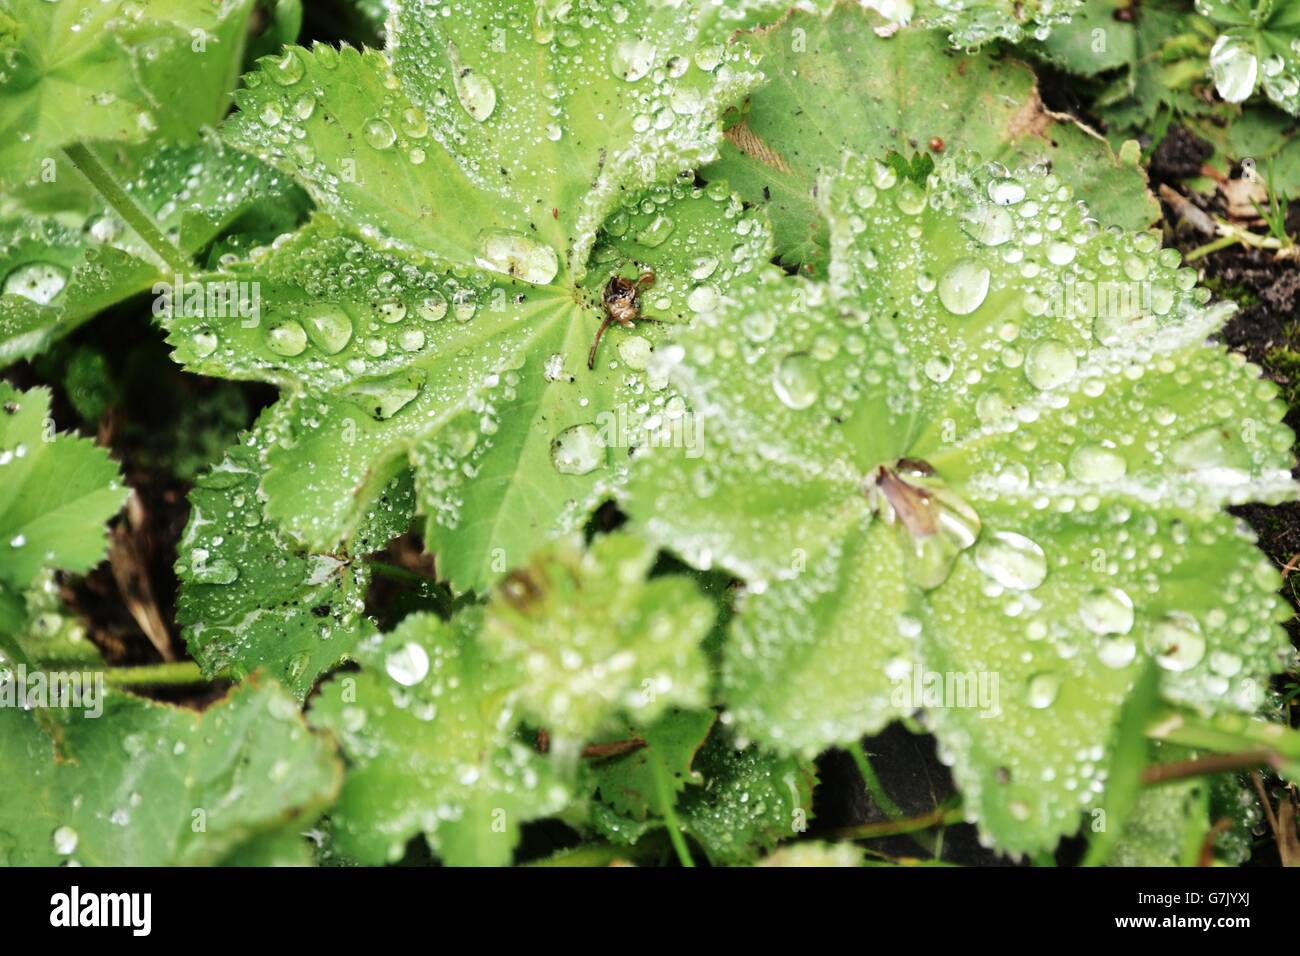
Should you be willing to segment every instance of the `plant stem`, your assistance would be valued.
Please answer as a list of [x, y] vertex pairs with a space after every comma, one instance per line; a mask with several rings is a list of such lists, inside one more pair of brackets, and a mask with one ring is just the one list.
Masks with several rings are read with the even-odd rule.
[[1190, 263], [1211, 253], [1235, 244], [1239, 240], [1234, 235], [1227, 235], [1211, 241], [1191, 251], [1184, 257], [1184, 261]]
[[75, 144], [65, 148], [64, 153], [73, 164], [90, 182], [104, 199], [152, 251], [164, 266], [177, 274], [183, 274], [194, 267], [192, 261], [163, 234], [154, 220], [118, 182], [88, 145]]
[[872, 798], [889, 819], [896, 820], [904, 817], [904, 813], [892, 800], [885, 791], [866, 754], [859, 741], [855, 741], [846, 748], [854, 761], [868, 791]]
[[938, 826], [945, 826], [965, 822], [965, 817], [960, 807], [938, 807], [931, 811], [915, 817], [898, 820], [869, 823], [828, 831], [826, 835], [831, 838], [848, 840], [869, 839], [912, 833]]
[[1240, 714], [1225, 713], [1206, 718], [1189, 711], [1166, 708], [1159, 711], [1148, 725], [1146, 735], [1151, 738], [1241, 758], [1241, 754], [1249, 754], [1252, 765], [1267, 764], [1292, 781], [1300, 777], [1300, 732], [1283, 725], [1259, 720]]
[[658, 759], [652, 759], [653, 774], [660, 803], [671, 843], [681, 865], [687, 868], [694, 868], [694, 863], [681, 831], [681, 827], [675, 809], [675, 796], [667, 778], [667, 772]]
[[107, 669], [103, 671], [106, 683], [114, 687], [168, 686], [183, 686], [206, 683], [197, 664], [192, 661], [179, 662]]

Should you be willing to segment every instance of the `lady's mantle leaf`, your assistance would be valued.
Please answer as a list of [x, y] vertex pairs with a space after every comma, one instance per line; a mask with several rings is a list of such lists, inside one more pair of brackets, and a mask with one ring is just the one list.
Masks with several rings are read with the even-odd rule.
[[0, 769], [7, 793], [0, 807], [0, 863], [25, 866], [65, 864], [132, 866], [213, 865], [255, 838], [279, 830], [293, 818], [308, 826], [336, 795], [343, 771], [328, 742], [308, 732], [294, 700], [275, 684], [255, 680], [241, 685], [226, 699], [200, 714], [110, 691], [98, 700], [103, 716], [89, 710], [0, 707]]
[[399, 859], [411, 837], [422, 832], [443, 861], [450, 865], [501, 865], [509, 862], [523, 822], [559, 811], [567, 801], [567, 792], [543, 757], [514, 737], [513, 695], [518, 685], [518, 672], [487, 656], [478, 638], [483, 612], [471, 608], [447, 623], [429, 614], [409, 615], [393, 633], [370, 638], [356, 649], [361, 672], [341, 674], [325, 685], [310, 714], [313, 724], [331, 729], [339, 738], [351, 766], [341, 795], [330, 817], [337, 851], [365, 865]]
[[10, 17], [9, 29], [0, 39], [0, 171], [0, 180], [22, 180], [39, 173], [42, 162], [52, 162], [58, 149], [73, 143], [106, 140], [139, 141], [154, 134], [171, 140], [191, 138], [200, 126], [216, 123], [224, 112], [241, 61], [253, 0], [226, 0], [198, 3], [188, 0], [138, 0], [132, 3], [105, 3], [98, 0], [2, 0], [0, 18]]
[[972, 150], [1014, 166], [1047, 160], [1104, 222], [1143, 228], [1159, 214], [1136, 164], [1118, 160], [1097, 136], [1072, 121], [1049, 113], [1040, 102], [1032, 72], [1021, 64], [993, 58], [992, 54], [955, 55], [936, 32], [908, 29], [884, 39], [872, 31], [877, 19], [850, 4], [841, 4], [827, 18], [796, 12], [771, 30], [757, 32], [745, 41], [758, 54], [770, 81], [752, 94], [743, 121], [729, 130], [721, 161], [707, 168], [706, 175], [724, 177], [750, 202], [767, 201], [781, 258], [789, 264], [824, 263], [826, 238], [815, 207], [815, 183], [820, 172], [837, 167], [844, 150], [875, 156], [892, 149], [911, 155], [914, 150]]
[[360, 638], [374, 631], [363, 610], [369, 576], [365, 564], [355, 557], [380, 548], [409, 525], [412, 510], [409, 477], [401, 475], [378, 501], [353, 543], [353, 552], [308, 554], [294, 548], [264, 515], [264, 504], [257, 488], [265, 469], [259, 464], [259, 443], [266, 438], [256, 429], [244, 442], [230, 449], [224, 460], [201, 476], [190, 496], [192, 518], [178, 547], [177, 575], [181, 583], [177, 614], [189, 649], [209, 677], [220, 675], [239, 679], [260, 668], [268, 668], [301, 698], [309, 692], [319, 675], [345, 657]]
[[512, 571], [496, 588], [487, 611], [483, 639], [494, 660], [509, 663], [523, 675], [517, 695], [523, 715], [550, 732], [558, 748], [622, 728], [624, 720], [645, 727], [670, 706], [691, 707], [705, 704], [709, 669], [700, 645], [715, 618], [716, 608], [685, 576], [645, 578], [657, 551], [634, 536], [617, 534], [598, 538], [585, 550], [576, 534], [561, 539], [522, 568]]
[[732, 628], [723, 688], [740, 730], [779, 747], [811, 754], [924, 708], [972, 812], [998, 844], [1013, 852], [1051, 846], [1104, 788], [1100, 767], [1117, 714], [1144, 659], [1157, 661], [1164, 697], [1202, 707], [1252, 709], [1284, 646], [1276, 574], [1221, 506], [1293, 497], [1291, 442], [1274, 389], [1240, 358], [1203, 342], [1225, 317], [1155, 235], [1098, 229], [1056, 175], [947, 160], [923, 187], [880, 163], [858, 163], [821, 187], [833, 239], [830, 283], [787, 280], [745, 290], [680, 336], [677, 376], [702, 418], [706, 452], [695, 460], [653, 449], [634, 462], [628, 507], [650, 535], [701, 568], [717, 564], [751, 579], [750, 593]]
[[592, 821], [610, 840], [634, 842], [650, 829], [665, 825], [671, 808], [685, 831], [702, 847], [713, 864], [749, 863], [784, 838], [792, 837], [807, 829], [816, 777], [810, 761], [776, 755], [757, 747], [738, 749], [726, 729], [713, 729], [714, 715], [711, 711], [682, 711], [668, 714], [647, 729], [639, 739], [643, 745], [628, 754], [596, 762], [589, 771], [599, 802], [592, 810]]
[[106, 549], [104, 524], [121, 506], [129, 493], [120, 483], [119, 471], [103, 449], [75, 436], [55, 434], [49, 414], [50, 392], [40, 388], [23, 393], [0, 381], [0, 591], [18, 592], [30, 585], [44, 567], [84, 573], [100, 561]]
[[1209, 65], [1218, 94], [1227, 102], [1239, 103], [1251, 97], [1261, 85], [1268, 98], [1289, 114], [1300, 115], [1300, 3], [1295, 0], [1197, 0], [1196, 9], [1222, 30], [1209, 54]]
[[[0, 228], [0, 364], [33, 355], [105, 309], [162, 282], [176, 283], [154, 254], [104, 202], [79, 172], [65, 160], [56, 164], [53, 184], [37, 178], [4, 198], [5, 215]], [[134, 200], [186, 254], [200, 254], [222, 231], [237, 226], [255, 236], [270, 223], [270, 239], [294, 223], [307, 198], [286, 176], [220, 143], [203, 142], [184, 146], [132, 145], [99, 146], [96, 153], [119, 175]]]
[[[627, 451], [663, 429], [682, 431], [684, 406], [644, 371], [661, 328], [612, 329], [588, 370], [587, 352], [604, 317], [601, 294], [610, 278], [654, 271], [654, 285], [640, 293], [641, 312], [663, 323], [683, 321], [766, 263], [769, 242], [764, 226], [719, 188], [702, 191], [677, 173], [716, 155], [718, 117], [759, 79], [745, 56], [721, 46], [722, 31], [694, 29], [699, 7], [632, 4], [595, 12], [500, 2], [446, 5], [398, 4], [389, 56], [328, 48], [290, 51], [251, 77], [229, 139], [298, 177], [329, 216], [240, 271], [239, 279], [263, 282], [264, 323], [254, 329], [232, 319], [179, 317], [172, 328], [179, 359], [206, 373], [275, 380], [292, 393], [278, 413], [283, 450], [271, 453], [265, 484], [271, 514], [294, 536], [315, 548], [330, 548], [349, 535], [367, 501], [398, 470], [414, 463], [418, 498], [441, 570], [458, 589], [480, 588], [525, 558], [537, 539], [572, 529], [620, 476]], [[386, 243], [379, 253], [356, 235]]]

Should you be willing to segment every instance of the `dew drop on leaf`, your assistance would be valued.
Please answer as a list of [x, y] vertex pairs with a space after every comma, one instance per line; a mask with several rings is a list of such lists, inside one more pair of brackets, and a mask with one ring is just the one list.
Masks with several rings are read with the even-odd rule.
[[307, 333], [315, 345], [326, 354], [333, 355], [338, 353], [347, 346], [353, 334], [352, 321], [345, 311], [335, 305], [321, 304], [308, 311], [303, 317]]
[[610, 68], [615, 77], [628, 82], [636, 82], [646, 76], [654, 66], [656, 50], [653, 44], [645, 40], [637, 38], [626, 38], [617, 43], [610, 57]]
[[1148, 639], [1149, 647], [1158, 665], [1167, 670], [1177, 672], [1189, 670], [1200, 662], [1206, 650], [1206, 642], [1195, 619], [1188, 615], [1174, 611], [1155, 624]]
[[1028, 701], [1030, 706], [1036, 709], [1045, 709], [1053, 704], [1059, 692], [1061, 683], [1060, 679], [1055, 673], [1045, 672], [1033, 676], [1029, 681], [1028, 692]]
[[780, 362], [773, 378], [773, 388], [778, 398], [784, 405], [793, 410], [803, 410], [814, 404], [820, 393], [820, 382], [815, 362], [807, 352], [796, 352], [785, 356]]
[[1080, 604], [1080, 618], [1085, 627], [1090, 631], [1097, 634], [1127, 634], [1132, 628], [1134, 621], [1134, 605], [1128, 594], [1120, 588], [1111, 587], [1092, 590], [1085, 595]]
[[26, 264], [15, 269], [6, 277], [2, 290], [4, 294], [15, 294], [42, 305], [50, 303], [65, 287], [68, 277], [67, 271], [54, 264], [36, 262]]
[[307, 335], [301, 324], [295, 320], [289, 319], [270, 328], [266, 336], [267, 346], [272, 352], [285, 357], [293, 357], [299, 355], [305, 350], [307, 343]]
[[975, 550], [975, 562], [979, 570], [1002, 587], [1017, 590], [1033, 590], [1043, 583], [1047, 569], [1045, 556], [1041, 547], [1031, 539], [1014, 532], [997, 532], [980, 541]]
[[480, 238], [480, 251], [477, 261], [480, 266], [533, 284], [544, 285], [552, 281], [557, 273], [559, 266], [558, 257], [554, 250], [519, 233], [500, 230], [485, 232]]
[[1029, 382], [1041, 390], [1052, 389], [1070, 380], [1077, 370], [1077, 359], [1073, 351], [1063, 342], [1052, 338], [1038, 343], [1030, 348], [1025, 358], [1024, 369]]
[[492, 114], [496, 106], [497, 96], [496, 90], [490, 79], [460, 62], [458, 51], [454, 45], [449, 45], [449, 55], [452, 66], [452, 77], [458, 100], [468, 115], [477, 122], [485, 122]]
[[1258, 79], [1259, 63], [1254, 51], [1239, 39], [1225, 35], [1218, 38], [1211, 49], [1209, 61], [1216, 89], [1224, 100], [1233, 103], [1242, 102], [1253, 93]]
[[413, 686], [421, 682], [429, 673], [430, 661], [427, 653], [423, 647], [414, 642], [408, 642], [389, 653], [385, 659], [385, 671], [397, 683], [407, 687]]
[[948, 311], [956, 315], [966, 315], [976, 311], [985, 300], [988, 293], [991, 276], [989, 269], [972, 260], [961, 260], [950, 267], [938, 281], [938, 294], [941, 302]]
[[70, 826], [65, 825], [57, 828], [53, 833], [53, 843], [55, 851], [59, 854], [66, 856], [71, 854], [76, 850], [79, 840], [79, 833]]
[[578, 476], [587, 474], [607, 463], [606, 447], [596, 426], [590, 423], [582, 423], [565, 429], [552, 441], [550, 452], [552, 462], [556, 470], [562, 474]]

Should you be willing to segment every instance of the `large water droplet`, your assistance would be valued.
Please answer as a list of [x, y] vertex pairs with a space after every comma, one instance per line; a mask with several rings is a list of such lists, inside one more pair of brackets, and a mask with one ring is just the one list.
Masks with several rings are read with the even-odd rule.
[[618, 78], [628, 82], [635, 82], [646, 76], [654, 66], [656, 53], [655, 45], [645, 40], [636, 38], [626, 38], [617, 43], [609, 61], [611, 72]]
[[1037, 343], [1030, 348], [1025, 358], [1024, 371], [1030, 383], [1040, 390], [1048, 390], [1059, 386], [1071, 380], [1077, 370], [1077, 359], [1073, 351], [1063, 342], [1053, 339], [1048, 339]]
[[1085, 595], [1080, 605], [1080, 617], [1084, 626], [1090, 631], [1097, 634], [1126, 634], [1131, 630], [1134, 620], [1134, 608], [1132, 600], [1125, 591], [1114, 587], [1094, 590]]
[[1012, 532], [998, 532], [980, 540], [975, 551], [974, 558], [976, 565], [982, 573], [1003, 587], [1018, 590], [1031, 590], [1041, 585], [1046, 576], [1047, 568], [1045, 554], [1038, 544], [1025, 536]]
[[1030, 679], [1028, 687], [1028, 697], [1029, 705], [1035, 709], [1044, 709], [1051, 706], [1057, 698], [1061, 685], [1060, 677], [1052, 673], [1045, 672], [1035, 675]]
[[1250, 480], [1251, 458], [1249, 450], [1234, 427], [1226, 425], [1204, 428], [1184, 437], [1175, 444], [1169, 454], [1170, 460], [1181, 469], [1197, 473], [1209, 480], [1227, 484], [1238, 484]]
[[413, 642], [408, 642], [389, 653], [385, 659], [385, 670], [395, 682], [408, 687], [418, 684], [427, 676], [430, 666], [428, 654], [422, 646]]
[[391, 418], [417, 398], [424, 384], [425, 374], [422, 370], [414, 369], [409, 371], [372, 380], [355, 383], [346, 393], [347, 397], [363, 406], [370, 416], [381, 421]]
[[489, 79], [460, 62], [457, 49], [454, 44], [449, 46], [449, 56], [452, 64], [453, 82], [459, 102], [472, 119], [480, 123], [486, 121], [494, 111], [497, 97], [495, 88]]
[[278, 85], [285, 86], [291, 86], [295, 84], [303, 77], [305, 70], [304, 64], [301, 58], [296, 52], [289, 49], [282, 58], [272, 60], [267, 71]]
[[331, 355], [339, 353], [350, 341], [354, 331], [350, 317], [339, 306], [328, 304], [321, 304], [307, 311], [303, 317], [309, 337], [320, 350]]
[[196, 557], [192, 562], [192, 577], [195, 583], [213, 585], [224, 585], [232, 583], [238, 578], [239, 572], [237, 567], [232, 563], [224, 559], [206, 560], [199, 561]]
[[779, 400], [790, 409], [802, 410], [811, 406], [818, 398], [821, 385], [814, 359], [807, 352], [795, 352], [784, 357], [779, 364], [773, 378], [773, 388]]
[[65, 825], [57, 828], [53, 833], [53, 844], [56, 853], [66, 856], [71, 854], [76, 850], [79, 840], [79, 835], [75, 829], [70, 826]]
[[295, 320], [289, 319], [274, 326], [269, 329], [266, 338], [268, 348], [273, 352], [284, 357], [291, 357], [299, 355], [305, 350], [307, 343], [307, 335], [301, 324]]
[[989, 269], [972, 260], [961, 260], [949, 268], [940, 279], [938, 283], [938, 293], [940, 300], [947, 310], [956, 315], [967, 315], [979, 308], [987, 296], [991, 277]]
[[548, 246], [537, 242], [522, 234], [503, 230], [491, 230], [480, 235], [480, 253], [477, 261], [480, 266], [533, 284], [546, 285], [557, 275], [559, 264], [557, 254]]
[[1253, 93], [1258, 79], [1259, 62], [1252, 48], [1240, 39], [1225, 35], [1218, 38], [1211, 49], [1209, 61], [1216, 88], [1222, 98], [1228, 102], [1237, 103], [1244, 101]]
[[1148, 647], [1159, 665], [1166, 670], [1177, 672], [1189, 670], [1201, 661], [1205, 653], [1206, 643], [1196, 620], [1189, 615], [1179, 612], [1172, 612], [1154, 625], [1148, 639]]
[[377, 150], [385, 150], [391, 147], [396, 141], [396, 132], [390, 123], [382, 117], [373, 117], [363, 125], [363, 136], [368, 145]]
[[1070, 473], [1076, 478], [1085, 482], [1114, 482], [1124, 477], [1127, 466], [1125, 458], [1114, 449], [1098, 444], [1088, 444], [1079, 447], [1071, 454], [1068, 465]]
[[1011, 239], [1014, 233], [1014, 224], [1011, 214], [1005, 209], [998, 206], [985, 203], [980, 203], [964, 212], [961, 218], [961, 228], [969, 236], [982, 244], [989, 246], [999, 246]]
[[606, 447], [596, 426], [589, 422], [565, 428], [551, 443], [551, 456], [553, 464], [559, 473], [571, 475], [585, 475], [607, 463]]
[[68, 274], [62, 267], [48, 263], [34, 262], [20, 266], [8, 274], [3, 285], [3, 294], [15, 294], [42, 305], [50, 303], [66, 286]]

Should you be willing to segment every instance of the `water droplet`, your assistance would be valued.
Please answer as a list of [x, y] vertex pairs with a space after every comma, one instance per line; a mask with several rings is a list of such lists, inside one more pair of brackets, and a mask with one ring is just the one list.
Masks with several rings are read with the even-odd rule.
[[780, 362], [773, 378], [773, 388], [779, 400], [790, 409], [802, 410], [812, 406], [819, 396], [821, 386], [815, 362], [807, 352], [797, 352], [786, 355]]
[[1222, 98], [1231, 103], [1241, 103], [1254, 92], [1258, 78], [1259, 62], [1252, 48], [1239, 38], [1223, 35], [1218, 38], [1211, 49], [1209, 61], [1216, 88]]
[[66, 856], [71, 854], [76, 850], [79, 840], [79, 836], [76, 830], [70, 826], [64, 825], [56, 829], [53, 833], [53, 844], [56, 853]]
[[982, 538], [976, 547], [974, 558], [976, 565], [981, 572], [1003, 587], [1016, 590], [1032, 590], [1041, 585], [1046, 576], [1047, 568], [1045, 554], [1038, 544], [1025, 536], [1012, 532], [997, 532], [988, 537]]
[[1154, 625], [1148, 639], [1148, 646], [1159, 666], [1169, 671], [1178, 672], [1189, 670], [1201, 661], [1206, 649], [1206, 643], [1196, 620], [1189, 615], [1179, 612], [1173, 612], [1163, 618]]
[[428, 654], [422, 646], [413, 642], [408, 642], [389, 653], [385, 659], [385, 669], [390, 678], [403, 686], [410, 687], [419, 683], [427, 676], [430, 666]]
[[924, 373], [930, 380], [936, 383], [944, 383], [950, 378], [954, 370], [954, 363], [947, 355], [936, 355], [928, 359], [924, 366]]
[[989, 269], [972, 260], [960, 260], [945, 272], [938, 284], [938, 294], [941, 302], [948, 311], [956, 315], [967, 315], [977, 310], [987, 297], [991, 277]]
[[66, 286], [68, 273], [60, 267], [51, 263], [34, 262], [20, 266], [8, 274], [3, 285], [3, 294], [15, 294], [42, 305], [50, 303]]
[[477, 261], [480, 266], [533, 284], [544, 285], [552, 281], [557, 273], [559, 265], [557, 254], [548, 246], [537, 242], [522, 234], [503, 230], [494, 230], [483, 233], [480, 238], [480, 253]]
[[198, 584], [219, 585], [226, 585], [234, 582], [238, 578], [239, 572], [235, 565], [224, 559], [206, 560], [206, 551], [201, 561], [197, 553], [203, 549], [196, 549], [191, 563], [193, 580]]
[[1225, 425], [1204, 428], [1182, 438], [1170, 449], [1169, 459], [1181, 469], [1197, 473], [1210, 480], [1228, 484], [1237, 484], [1250, 480], [1251, 455], [1243, 440], [1234, 427]]
[[486, 121], [495, 109], [497, 94], [492, 82], [486, 77], [460, 62], [457, 49], [453, 43], [448, 49], [452, 67], [453, 82], [459, 102], [472, 119], [481, 123]]
[[368, 145], [377, 150], [385, 150], [391, 147], [396, 141], [396, 132], [388, 121], [380, 117], [373, 117], [363, 125], [363, 136]]
[[618, 350], [620, 356], [628, 367], [637, 370], [644, 370], [649, 364], [652, 353], [652, 346], [648, 339], [638, 335], [627, 335], [619, 341]]
[[659, 215], [646, 226], [638, 232], [635, 238], [641, 244], [653, 248], [662, 244], [673, 230], [675, 225], [674, 221], [667, 216]]
[[1011, 214], [999, 206], [980, 203], [964, 213], [961, 218], [961, 228], [967, 235], [986, 246], [999, 246], [1010, 240], [1014, 233], [1014, 224]]
[[1073, 351], [1063, 342], [1053, 339], [1037, 342], [1026, 354], [1024, 368], [1027, 379], [1038, 389], [1045, 390], [1057, 387], [1071, 380], [1077, 370], [1077, 360]]
[[422, 370], [414, 369], [409, 371], [354, 384], [346, 392], [347, 397], [361, 405], [371, 417], [381, 421], [390, 419], [418, 397], [423, 387], [425, 374]]
[[1123, 478], [1126, 473], [1127, 463], [1123, 456], [1111, 448], [1098, 444], [1088, 444], [1079, 447], [1071, 454], [1068, 465], [1070, 473], [1081, 482], [1112, 482]]
[[708, 312], [717, 308], [721, 298], [718, 290], [711, 285], [706, 284], [695, 287], [687, 297], [687, 305], [693, 312], [700, 313]]
[[1020, 203], [1025, 197], [1026, 191], [1023, 185], [1013, 179], [1003, 178], [990, 182], [987, 188], [987, 194], [992, 201], [1000, 206], [1013, 205]]
[[1098, 650], [1098, 658], [1104, 666], [1113, 669], [1120, 669], [1132, 663], [1136, 657], [1136, 643], [1129, 637], [1117, 637], [1102, 642]]
[[1057, 698], [1061, 684], [1060, 678], [1054, 674], [1045, 672], [1035, 675], [1030, 679], [1028, 687], [1028, 700], [1031, 707], [1037, 709], [1044, 709], [1051, 706]]
[[307, 311], [303, 317], [309, 337], [320, 350], [331, 355], [338, 354], [349, 342], [353, 334], [353, 326], [350, 317], [338, 306], [327, 304], [321, 304]]
[[307, 343], [307, 335], [301, 324], [295, 320], [289, 319], [270, 328], [266, 336], [267, 346], [272, 352], [285, 357], [292, 357], [300, 354], [305, 350]]
[[585, 475], [606, 464], [607, 458], [606, 447], [596, 426], [590, 423], [584, 423], [564, 429], [551, 443], [551, 458], [554, 466], [559, 473], [570, 475]]
[[448, 311], [448, 304], [446, 299], [440, 292], [433, 292], [423, 300], [418, 309], [420, 317], [427, 321], [438, 321], [444, 318]]
[[459, 289], [453, 294], [452, 303], [453, 315], [456, 321], [467, 322], [473, 319], [477, 311], [477, 299], [475, 293], [469, 289]]
[[282, 58], [272, 60], [268, 70], [274, 82], [282, 86], [291, 86], [295, 84], [303, 77], [305, 70], [304, 63], [296, 52], [289, 49]]
[[655, 46], [646, 40], [635, 38], [626, 38], [617, 43], [609, 61], [610, 67], [614, 76], [628, 82], [635, 82], [646, 76], [654, 66], [656, 54]]
[[1134, 608], [1132, 600], [1125, 591], [1114, 587], [1094, 590], [1085, 595], [1080, 604], [1080, 617], [1084, 626], [1090, 631], [1097, 634], [1127, 634], [1131, 629], [1134, 622]]

